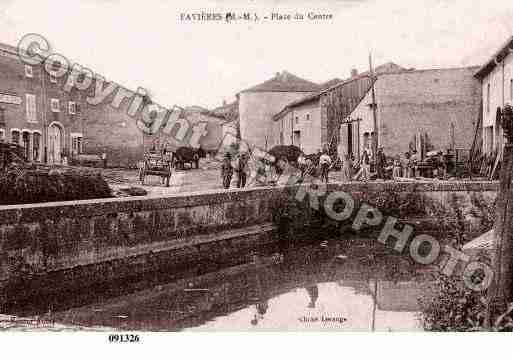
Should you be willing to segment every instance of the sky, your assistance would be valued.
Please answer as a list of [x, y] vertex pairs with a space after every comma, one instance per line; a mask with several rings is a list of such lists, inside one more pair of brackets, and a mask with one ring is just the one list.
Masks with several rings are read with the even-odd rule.
[[[211, 108], [220, 106], [223, 100], [233, 101], [237, 92], [262, 82], [285, 70], [303, 78], [319, 83], [335, 78], [347, 78], [352, 68], [364, 71], [368, 69], [368, 56], [371, 51], [375, 65], [391, 61], [407, 68], [433, 68], [481, 65], [513, 34], [513, 0], [427, 0], [423, 1], [365, 0], [263, 0], [173, 1], [151, 0], [138, 1], [104, 0], [60, 1], [0, 0], [0, 42], [16, 45], [23, 35], [36, 32], [48, 40], [53, 50], [133, 90], [142, 87], [148, 90], [154, 100], [165, 107], [195, 105]], [[208, 22], [185, 22], [180, 20], [180, 13], [201, 12], [252, 12], [261, 17], [275, 13], [290, 14], [301, 13], [332, 14], [333, 20], [314, 21]]]

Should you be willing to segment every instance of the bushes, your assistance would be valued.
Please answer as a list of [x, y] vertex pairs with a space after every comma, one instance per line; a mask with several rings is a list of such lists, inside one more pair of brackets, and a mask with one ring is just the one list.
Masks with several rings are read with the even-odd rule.
[[453, 277], [448, 277], [441, 275], [434, 284], [435, 292], [433, 297], [429, 299], [421, 299], [420, 304], [422, 309], [421, 316], [421, 321], [425, 330], [432, 331], [467, 331], [480, 330], [483, 323], [485, 307], [481, 300], [479, 294], [465, 287], [462, 282]]
[[100, 174], [82, 170], [70, 169], [63, 170], [11, 167], [3, 171], [0, 171], [0, 205], [32, 203], [58, 201], [79, 200], [83, 199], [106, 198], [112, 197], [111, 191], [108, 185]]
[[420, 300], [421, 310], [420, 319], [425, 330], [430, 331], [503, 331], [509, 332], [513, 331], [513, 303], [509, 304], [505, 312], [491, 318], [489, 327], [485, 324], [486, 312], [486, 306], [487, 300], [484, 294], [473, 291], [465, 287], [459, 279], [452, 277], [448, 277], [441, 275], [435, 284], [435, 294], [432, 298]]

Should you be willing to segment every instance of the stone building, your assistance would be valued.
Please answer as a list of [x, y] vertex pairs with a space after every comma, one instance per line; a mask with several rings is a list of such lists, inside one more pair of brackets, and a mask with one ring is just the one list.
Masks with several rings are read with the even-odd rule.
[[503, 138], [503, 132], [499, 122], [502, 110], [506, 104], [513, 104], [513, 36], [506, 41], [506, 43], [476, 72], [475, 77], [481, 81], [482, 89], [482, 101], [483, 105], [482, 112], [482, 125], [483, 153], [489, 154], [498, 149], [502, 149], [504, 143]]
[[[377, 73], [375, 83], [376, 109], [379, 146], [383, 147], [386, 154], [393, 155], [406, 152], [413, 147], [420, 153], [420, 144], [429, 142], [431, 149], [470, 149], [474, 136], [475, 126], [480, 115], [479, 111], [481, 100], [481, 86], [474, 76], [477, 67], [419, 70], [404, 70], [395, 72]], [[374, 120], [371, 88], [369, 88], [358, 103], [347, 116], [343, 117], [340, 129], [340, 146], [345, 153], [352, 153], [357, 157], [361, 154], [364, 148], [371, 145], [374, 129]]]
[[91, 79], [91, 85], [84, 91], [74, 88], [66, 92], [64, 86], [72, 71], [57, 79], [45, 71], [43, 65], [27, 65], [19, 59], [16, 47], [0, 43], [0, 140], [17, 143], [25, 148], [26, 157], [31, 161], [53, 164], [63, 163], [64, 156], [69, 159], [82, 153], [99, 155], [105, 152], [110, 165], [117, 166], [135, 165], [142, 153], [143, 135], [136, 125], [136, 120], [127, 114], [128, 99], [123, 100], [118, 108], [112, 106], [112, 101], [122, 87], [117, 86], [118, 90], [113, 92], [100, 104], [93, 106], [88, 103], [87, 98], [95, 95], [96, 79]]
[[[227, 121], [223, 115], [214, 112], [197, 106], [191, 106], [183, 109], [179, 117], [187, 120], [191, 128], [201, 125], [203, 129], [203, 134], [198, 140], [198, 148], [202, 149], [208, 154], [214, 155], [221, 144], [223, 136], [227, 128], [225, 128]], [[194, 148], [193, 131], [189, 129], [186, 133], [184, 138], [180, 141], [175, 140], [176, 132], [173, 130], [166, 135], [165, 131], [160, 131], [154, 135], [144, 135], [144, 147], [146, 151], [152, 148], [159, 150], [166, 148], [171, 151], [175, 151], [178, 148], [187, 144]]]
[[321, 150], [323, 145], [327, 142], [327, 128], [321, 121], [320, 94], [316, 93], [292, 102], [273, 117], [274, 123], [273, 132], [279, 134], [274, 139], [274, 145], [294, 145], [300, 148], [306, 154], [311, 154]]
[[[341, 119], [347, 116], [358, 104], [371, 86], [371, 78], [368, 72], [359, 74], [357, 70], [353, 69], [349, 78], [345, 80], [334, 79], [320, 85], [320, 91], [312, 95], [305, 96], [288, 104], [278, 113], [273, 118], [275, 122], [273, 132], [279, 134], [275, 144], [295, 145], [301, 148], [307, 154], [316, 152], [322, 149], [327, 149], [333, 154], [339, 152], [339, 131]], [[403, 70], [403, 68], [390, 62], [377, 67], [374, 71], [378, 74]], [[349, 128], [350, 133], [353, 128]]]
[[272, 78], [260, 84], [239, 92], [237, 95], [239, 105], [240, 129], [242, 139], [252, 145], [257, 146], [263, 149], [268, 149], [277, 141], [272, 119], [274, 115], [282, 110], [286, 105], [307, 95], [314, 94], [319, 91], [320, 86], [312, 82], [305, 80], [285, 71], [283, 71]]
[[26, 65], [19, 59], [15, 48], [8, 45], [0, 44], [0, 139], [9, 142], [14, 142], [24, 147], [26, 157], [30, 160], [38, 162], [60, 163], [65, 149], [80, 152], [83, 146], [84, 132], [83, 112], [84, 108], [84, 95], [74, 92], [68, 93], [60, 90], [59, 80], [51, 77], [39, 66]]

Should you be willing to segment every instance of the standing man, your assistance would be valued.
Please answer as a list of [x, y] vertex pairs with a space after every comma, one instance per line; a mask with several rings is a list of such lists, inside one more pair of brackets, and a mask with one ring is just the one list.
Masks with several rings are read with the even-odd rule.
[[231, 156], [229, 152], [227, 152], [224, 157], [221, 167], [221, 174], [223, 186], [224, 189], [229, 189], [231, 182], [231, 181], [233, 174], [233, 168], [231, 164]]
[[319, 164], [321, 168], [321, 181], [325, 181], [327, 184], [328, 182], [329, 169], [331, 164], [331, 159], [326, 152], [325, 150], [320, 157], [319, 162]]
[[383, 152], [383, 148], [381, 146], [378, 150], [376, 158], [377, 176], [378, 179], [384, 179], [384, 170], [386, 163], [386, 158]]
[[236, 169], [238, 177], [237, 184], [237, 188], [241, 188], [245, 187], [246, 183], [248, 166], [248, 158], [247, 154], [243, 152], [239, 156]]

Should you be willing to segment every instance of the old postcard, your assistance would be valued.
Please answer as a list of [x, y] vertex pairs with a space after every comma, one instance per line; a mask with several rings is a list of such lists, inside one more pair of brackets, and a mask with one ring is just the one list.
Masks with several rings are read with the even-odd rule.
[[424, 0], [420, 1], [329, 0], [195, 1], [50, 1], [2, 0], [0, 14], [0, 331], [7, 333], [100, 332], [106, 342], [133, 345], [156, 332], [420, 332], [513, 331], [513, 325], [513, 123], [513, 3], [509, 1]]

